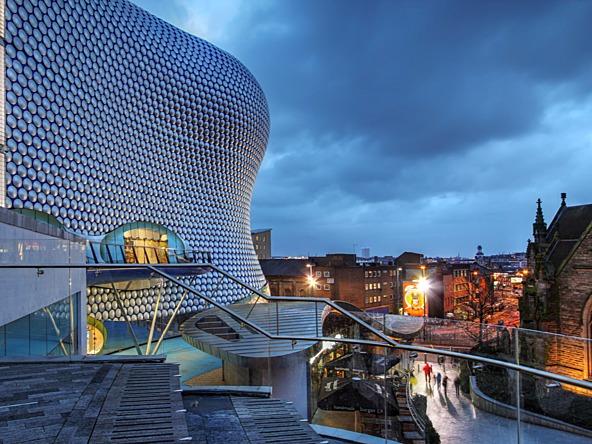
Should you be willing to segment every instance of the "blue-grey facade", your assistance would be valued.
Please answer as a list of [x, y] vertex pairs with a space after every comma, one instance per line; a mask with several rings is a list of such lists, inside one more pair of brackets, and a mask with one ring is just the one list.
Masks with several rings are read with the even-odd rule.
[[[5, 0], [5, 128], [6, 208], [32, 209], [53, 215], [66, 229], [89, 239], [101, 239], [120, 228], [138, 223], [164, 227], [180, 238], [188, 249], [210, 252], [213, 262], [257, 289], [265, 284], [250, 237], [250, 202], [255, 179], [264, 155], [269, 134], [269, 115], [266, 99], [254, 76], [235, 58], [207, 42], [174, 27], [125, 0]], [[154, 289], [125, 292], [125, 306], [119, 308], [107, 289], [90, 288], [88, 312], [100, 320], [122, 320], [125, 313], [139, 320], [151, 317]], [[232, 303], [249, 295], [245, 290], [226, 282], [214, 295], [222, 303]], [[214, 278], [205, 275], [198, 280], [195, 287], [209, 294], [215, 286]], [[182, 304], [181, 314], [202, 310], [199, 300], [190, 298]], [[170, 314], [180, 295], [171, 291], [162, 310]]]

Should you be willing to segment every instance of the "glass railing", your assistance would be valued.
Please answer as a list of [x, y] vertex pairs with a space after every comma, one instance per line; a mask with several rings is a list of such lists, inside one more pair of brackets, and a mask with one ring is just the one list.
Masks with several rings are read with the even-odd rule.
[[108, 263], [115, 264], [135, 263], [138, 264], [169, 264], [204, 263], [211, 263], [211, 254], [207, 251], [190, 250], [177, 248], [168, 248], [156, 246], [145, 246], [117, 244], [102, 242], [87, 241], [86, 257], [87, 263], [92, 264]]
[[[169, 299], [165, 315], [135, 321], [125, 312], [128, 323], [119, 321], [118, 332], [107, 340], [124, 343], [131, 327], [138, 345], [128, 353], [174, 353], [185, 344], [168, 338], [179, 332], [197, 350], [179, 354], [189, 356], [187, 366], [192, 386], [251, 386], [254, 391], [267, 386], [273, 387], [272, 397], [291, 401], [294, 408], [322, 434], [330, 435], [338, 428], [398, 442], [532, 442], [589, 442], [592, 432], [585, 429], [592, 424], [589, 417], [592, 384], [579, 374], [565, 372], [559, 366], [562, 356], [551, 351], [589, 346], [589, 340], [557, 336], [526, 330], [431, 319], [411, 319], [407, 316], [375, 315], [347, 310], [335, 302], [315, 298], [269, 297], [211, 265], [214, 287], [241, 284], [254, 294], [250, 304], [224, 305], [216, 300], [215, 288], [205, 294], [194, 289], [188, 282], [168, 274], [166, 265], [125, 265], [133, 268], [144, 267], [163, 279], [169, 292], [184, 296], [172, 305]], [[173, 311], [189, 297], [211, 308], [199, 313]], [[88, 265], [90, 272], [115, 265]], [[424, 374], [427, 362], [432, 370], [429, 380]], [[155, 309], [157, 291], [151, 303]], [[205, 370], [195, 375], [198, 368]]]
[[68, 356], [78, 353], [85, 333], [83, 329], [79, 328], [85, 306], [83, 299], [86, 295], [85, 276], [85, 268], [70, 268], [77, 265], [84, 266], [85, 246], [83, 241], [60, 239], [48, 239], [40, 234], [38, 238], [22, 239], [0, 239], [0, 302], [3, 306], [0, 310], [0, 356], [18, 356], [37, 355]]

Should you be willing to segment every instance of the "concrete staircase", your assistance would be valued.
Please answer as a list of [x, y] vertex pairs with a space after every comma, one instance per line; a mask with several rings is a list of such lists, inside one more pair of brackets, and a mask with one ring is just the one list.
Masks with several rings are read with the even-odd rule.
[[231, 341], [240, 339], [239, 334], [218, 317], [214, 315], [206, 316], [202, 318], [195, 323], [196, 327], [207, 333], [214, 335], [224, 340]]
[[405, 385], [400, 385], [397, 390], [396, 397], [399, 407], [399, 414], [397, 417], [399, 423], [404, 444], [424, 444], [425, 440], [411, 413], [407, 398]]

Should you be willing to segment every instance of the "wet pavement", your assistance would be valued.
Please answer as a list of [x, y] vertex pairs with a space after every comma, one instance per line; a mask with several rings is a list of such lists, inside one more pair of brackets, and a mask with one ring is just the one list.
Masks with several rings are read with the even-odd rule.
[[[434, 362], [430, 362], [433, 368], [434, 374], [440, 373], [445, 374], [450, 378], [446, 395], [442, 387], [438, 390], [433, 376], [431, 385], [426, 383], [423, 372], [417, 374], [417, 363], [415, 367], [416, 382], [413, 392], [427, 396], [427, 413], [434, 426], [440, 435], [441, 444], [488, 443], [518, 443], [517, 421], [485, 412], [474, 407], [470, 399], [461, 392], [460, 396], [456, 396], [453, 381], [458, 372], [446, 363], [445, 368]], [[522, 422], [520, 433], [520, 444], [592, 444], [592, 439], [582, 436]], [[423, 367], [423, 361], [419, 364]]]

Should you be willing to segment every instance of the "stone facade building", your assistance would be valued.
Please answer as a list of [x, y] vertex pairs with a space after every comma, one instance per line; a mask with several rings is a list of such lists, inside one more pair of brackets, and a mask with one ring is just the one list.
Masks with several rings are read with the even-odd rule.
[[[554, 335], [539, 335], [536, 340], [525, 341], [524, 349], [527, 359], [535, 359], [550, 371], [581, 379], [590, 379], [592, 374], [592, 284], [592, 205], [567, 206], [565, 193], [563, 193], [560, 207], [548, 227], [544, 219], [540, 199], [538, 203], [535, 221], [533, 225], [533, 242], [529, 241], [527, 250], [529, 277], [524, 286], [524, 296], [520, 305], [522, 327], [556, 334]], [[577, 338], [567, 338], [560, 334]]]

